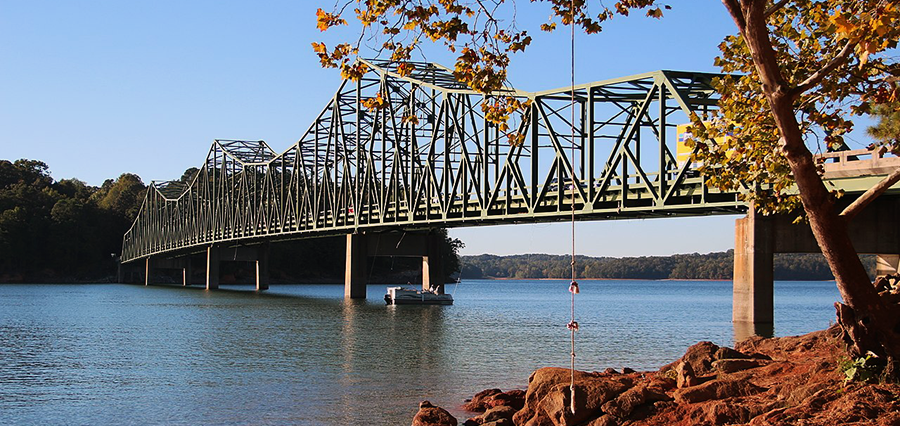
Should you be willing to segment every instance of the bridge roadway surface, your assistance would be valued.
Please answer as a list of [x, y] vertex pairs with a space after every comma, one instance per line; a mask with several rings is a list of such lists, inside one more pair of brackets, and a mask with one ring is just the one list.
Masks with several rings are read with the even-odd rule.
[[[373, 235], [392, 231], [425, 232], [435, 228], [569, 220], [574, 202], [576, 220], [602, 220], [747, 213], [747, 206], [736, 194], [709, 187], [683, 150], [679, 126], [690, 122], [690, 116], [716, 110], [719, 97], [711, 85], [717, 74], [674, 71], [660, 71], [585, 84], [571, 88], [534, 92], [506, 89], [496, 96], [511, 96], [528, 105], [510, 116], [510, 129], [502, 129], [486, 120], [481, 107], [493, 99], [476, 93], [454, 79], [451, 70], [432, 63], [418, 63], [410, 75], [401, 76], [389, 62], [366, 60], [369, 70], [358, 82], [344, 81], [298, 142], [279, 154], [263, 141], [214, 140], [204, 163], [190, 181], [152, 181], [136, 221], [123, 237], [122, 264], [145, 260], [149, 281], [150, 258], [173, 258], [218, 247], [239, 248], [273, 241], [337, 235]], [[828, 181], [849, 194], [860, 193], [899, 165], [900, 159], [866, 151], [823, 154]], [[368, 109], [362, 101], [380, 99], [380, 108]], [[350, 280], [352, 242], [348, 236], [348, 284]]]

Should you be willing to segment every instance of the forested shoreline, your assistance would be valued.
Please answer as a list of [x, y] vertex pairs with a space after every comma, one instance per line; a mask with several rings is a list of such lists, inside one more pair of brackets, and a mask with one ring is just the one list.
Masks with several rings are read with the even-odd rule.
[[[731, 280], [733, 275], [733, 249], [724, 252], [680, 254], [670, 256], [614, 257], [598, 257], [576, 256], [576, 269], [578, 277], [600, 279], [648, 279], [653, 280], [670, 279]], [[484, 254], [461, 257], [462, 279], [546, 279], [550, 278], [567, 279], [571, 277], [571, 255], [530, 254], [501, 256]], [[833, 276], [821, 254], [776, 254], [774, 261], [774, 275], [776, 280], [832, 280]], [[875, 258], [871, 255], [862, 255], [862, 259], [871, 275], [874, 270]]]

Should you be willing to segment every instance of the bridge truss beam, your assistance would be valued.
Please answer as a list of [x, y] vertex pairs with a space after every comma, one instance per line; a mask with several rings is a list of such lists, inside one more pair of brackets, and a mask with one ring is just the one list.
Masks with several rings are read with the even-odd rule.
[[[526, 109], [510, 116], [511, 130], [504, 133], [486, 119], [481, 107], [493, 99], [473, 92], [454, 79], [451, 71], [436, 64], [418, 63], [412, 75], [400, 76], [392, 63], [368, 60], [369, 72], [358, 82], [345, 81], [298, 142], [279, 155], [263, 141], [214, 140], [202, 167], [190, 182], [153, 182], [135, 223], [123, 238], [123, 263], [161, 253], [197, 249], [216, 243], [236, 244], [393, 229], [412, 229], [565, 220], [574, 202], [578, 220], [597, 220], [746, 212], [746, 207], [734, 193], [722, 193], [706, 186], [689, 161], [676, 161], [676, 124], [689, 123], [689, 116], [715, 110], [718, 96], [710, 84], [715, 74], [661, 71], [576, 86], [571, 104], [572, 88], [530, 93], [512, 90], [496, 94], [531, 102]], [[361, 104], [364, 100], [380, 98], [384, 107], [369, 110]], [[523, 135], [518, 144], [508, 143], [517, 134]]]

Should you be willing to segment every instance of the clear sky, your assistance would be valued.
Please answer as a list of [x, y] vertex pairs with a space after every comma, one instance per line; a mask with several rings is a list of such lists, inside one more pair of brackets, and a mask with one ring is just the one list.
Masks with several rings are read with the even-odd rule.
[[[144, 181], [176, 179], [188, 168], [201, 166], [213, 138], [265, 140], [276, 150], [284, 150], [299, 138], [340, 84], [337, 71], [321, 69], [309, 43], [316, 41], [354, 40], [355, 27], [322, 34], [315, 27], [316, 8], [332, 9], [330, 1], [94, 0], [76, 1], [0, 0], [0, 159], [31, 158], [47, 162], [55, 179], [76, 177], [94, 186], [128, 171], [140, 175]], [[671, 0], [672, 8], [661, 21], [634, 15], [607, 25], [601, 35], [577, 35], [576, 82], [589, 82], [660, 69], [717, 71], [712, 63], [723, 36], [736, 30], [720, 2], [713, 0]], [[719, 251], [734, 247], [733, 216], [579, 223], [579, 253], [598, 256], [627, 256]], [[450, 232], [467, 243], [466, 254], [567, 253], [570, 246], [568, 224], [539, 224], [456, 229]], [[569, 85], [568, 29], [549, 35], [534, 30], [534, 45], [514, 59], [510, 79], [515, 86], [530, 92]], [[546, 5], [519, 1], [517, 15], [520, 26], [534, 28], [550, 16]], [[452, 65], [448, 55], [438, 48], [427, 51], [428, 60]]]

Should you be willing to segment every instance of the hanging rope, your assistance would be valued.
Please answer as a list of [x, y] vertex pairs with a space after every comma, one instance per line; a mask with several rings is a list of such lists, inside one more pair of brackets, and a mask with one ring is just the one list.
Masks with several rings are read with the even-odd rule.
[[575, 334], [579, 327], [575, 319], [575, 295], [579, 293], [579, 288], [576, 279], [576, 210], [575, 206], [576, 186], [581, 184], [580, 180], [576, 180], [575, 165], [576, 155], [575, 144], [576, 146], [575, 111], [576, 104], [575, 95], [575, 0], [571, 0], [570, 7], [571, 47], [571, 93], [571, 117], [570, 121], [571, 127], [571, 144], [570, 148], [571, 156], [571, 202], [571, 282], [569, 288], [571, 295], [571, 319], [567, 326], [571, 333], [570, 402], [570, 412], [575, 415], [575, 369], [576, 347]]

